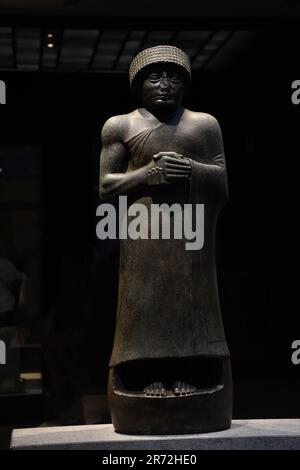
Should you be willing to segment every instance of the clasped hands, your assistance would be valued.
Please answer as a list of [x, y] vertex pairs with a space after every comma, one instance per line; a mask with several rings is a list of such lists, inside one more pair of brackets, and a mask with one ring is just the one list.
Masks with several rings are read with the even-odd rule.
[[147, 179], [148, 185], [155, 185], [167, 183], [172, 183], [180, 181], [185, 180], [190, 177], [191, 169], [191, 165], [190, 160], [182, 155], [175, 152], [159, 152], [153, 156], [152, 161], [148, 164]]

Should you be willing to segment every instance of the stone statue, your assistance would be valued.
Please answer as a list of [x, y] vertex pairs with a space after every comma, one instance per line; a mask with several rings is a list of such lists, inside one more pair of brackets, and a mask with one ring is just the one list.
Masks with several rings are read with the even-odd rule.
[[[232, 383], [229, 353], [225, 339], [219, 303], [215, 263], [215, 229], [218, 215], [227, 198], [227, 180], [222, 136], [217, 120], [209, 114], [191, 111], [182, 106], [182, 101], [191, 84], [191, 70], [188, 56], [175, 46], [161, 45], [141, 51], [132, 61], [129, 70], [131, 90], [142, 105], [131, 113], [112, 117], [105, 124], [102, 131], [102, 150], [100, 160], [100, 199], [105, 202], [126, 195], [128, 199], [127, 224], [133, 219], [129, 208], [136, 203], [148, 210], [150, 215], [147, 223], [151, 224], [151, 207], [164, 204], [162, 211], [175, 205], [183, 210], [189, 205], [192, 209], [191, 217], [195, 218], [197, 207], [204, 207], [204, 241], [201, 249], [186, 249], [187, 236], [164, 239], [150, 236], [133, 239], [121, 237], [118, 306], [114, 344], [110, 362], [109, 385], [109, 398], [112, 420], [116, 431], [134, 434], [172, 434], [215, 431], [230, 427], [232, 408]], [[159, 220], [158, 228], [162, 229], [163, 221]], [[169, 211], [170, 219], [176, 216]]]

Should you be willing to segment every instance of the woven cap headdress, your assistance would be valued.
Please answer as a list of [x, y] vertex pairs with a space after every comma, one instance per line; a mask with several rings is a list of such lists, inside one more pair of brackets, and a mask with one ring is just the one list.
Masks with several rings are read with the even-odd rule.
[[191, 67], [189, 58], [185, 52], [175, 46], [163, 45], [153, 47], [149, 48], [142, 51], [135, 56], [130, 65], [129, 72], [130, 86], [131, 86], [137, 74], [147, 66], [152, 64], [159, 63], [170, 63], [178, 65], [184, 68], [190, 78], [191, 78]]

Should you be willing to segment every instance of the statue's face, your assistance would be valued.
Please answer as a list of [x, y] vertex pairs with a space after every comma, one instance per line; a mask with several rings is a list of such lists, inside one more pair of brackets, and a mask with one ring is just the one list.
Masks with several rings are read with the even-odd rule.
[[157, 108], [162, 108], [169, 109], [180, 107], [185, 91], [184, 75], [178, 66], [170, 64], [154, 64], [149, 70], [142, 84], [142, 102], [145, 107], [150, 109]]

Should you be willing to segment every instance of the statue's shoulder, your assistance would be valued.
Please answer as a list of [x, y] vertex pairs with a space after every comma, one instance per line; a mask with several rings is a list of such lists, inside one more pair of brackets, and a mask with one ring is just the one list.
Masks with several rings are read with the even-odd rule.
[[192, 123], [196, 126], [200, 126], [202, 129], [205, 128], [210, 129], [219, 127], [219, 124], [216, 118], [212, 115], [207, 113], [201, 112], [193, 111], [186, 109], [186, 118]]
[[103, 125], [101, 134], [103, 143], [111, 143], [119, 141], [123, 141], [123, 138], [128, 128], [130, 120], [130, 115], [133, 113], [128, 113], [130, 114], [125, 114], [113, 116], [108, 119]]

